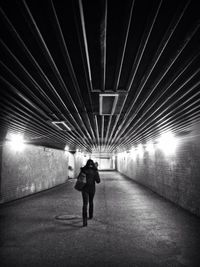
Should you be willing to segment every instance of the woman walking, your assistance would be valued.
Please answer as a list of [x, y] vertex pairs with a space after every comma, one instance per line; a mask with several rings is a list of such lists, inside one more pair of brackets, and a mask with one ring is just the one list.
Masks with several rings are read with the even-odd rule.
[[86, 184], [82, 190], [83, 205], [82, 212], [83, 222], [83, 226], [87, 226], [87, 216], [88, 202], [89, 204], [89, 219], [92, 219], [93, 217], [93, 210], [94, 208], [93, 201], [95, 193], [95, 183], [100, 183], [100, 179], [98, 171], [93, 161], [94, 160], [89, 159], [84, 167], [81, 168], [81, 172], [85, 173], [86, 175]]

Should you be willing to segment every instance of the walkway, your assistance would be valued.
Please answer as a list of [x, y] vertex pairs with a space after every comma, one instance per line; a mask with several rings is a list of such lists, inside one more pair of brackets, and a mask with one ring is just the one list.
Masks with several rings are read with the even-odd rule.
[[196, 267], [200, 266], [200, 219], [167, 201], [150, 191], [115, 172], [100, 172], [102, 182], [97, 187], [95, 202], [95, 218], [89, 222], [88, 227], [82, 227], [81, 212], [81, 194], [73, 189], [74, 180], [58, 187], [13, 203], [7, 204], [0, 208], [1, 214], [1, 220], [0, 224], [1, 234], [0, 261], [1, 267], [71, 267], [127, 267], [155, 267], [159, 266], [166, 267]]

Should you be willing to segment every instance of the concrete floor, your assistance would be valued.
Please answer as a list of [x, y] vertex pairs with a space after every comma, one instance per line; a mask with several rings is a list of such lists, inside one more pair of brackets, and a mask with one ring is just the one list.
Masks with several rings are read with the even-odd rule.
[[67, 182], [66, 184], [21, 200], [0, 207], [1, 215], [0, 225], [1, 231], [0, 266], [31, 267], [49, 266], [68, 267], [91, 266], [120, 267], [127, 266], [131, 267], [162, 266], [177, 267], [182, 266], [195, 267], [200, 266], [200, 219], [158, 196], [152, 192], [114, 172], [100, 172], [102, 182], [98, 185], [95, 200], [95, 218], [89, 222], [88, 227], [82, 227], [81, 212], [82, 201], [80, 193], [73, 189], [74, 180]]

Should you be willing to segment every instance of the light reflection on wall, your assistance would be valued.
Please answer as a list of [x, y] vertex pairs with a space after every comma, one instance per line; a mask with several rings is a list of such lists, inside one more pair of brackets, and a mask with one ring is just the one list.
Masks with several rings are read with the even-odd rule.
[[178, 144], [178, 139], [176, 138], [175, 137], [172, 132], [167, 132], [163, 134], [162, 134], [160, 138], [157, 141], [157, 148], [161, 149], [164, 153], [166, 155], [173, 155], [176, 151]]
[[68, 158], [69, 154], [69, 146], [67, 144], [64, 149], [66, 157], [67, 156]]
[[137, 155], [135, 147], [132, 147], [130, 151], [131, 158], [134, 160], [136, 159]]
[[146, 145], [146, 151], [150, 154], [152, 155], [155, 151], [155, 149], [154, 145], [152, 141], [149, 141]]
[[[137, 158], [142, 159], [144, 155], [145, 151], [150, 155], [153, 156], [155, 152], [156, 148], [157, 149], [161, 150], [164, 154], [164, 155], [168, 156], [173, 155], [176, 151], [179, 144], [179, 140], [174, 136], [174, 134], [170, 131], [167, 132], [162, 134], [161, 135], [155, 142], [153, 140], [146, 143], [146, 145], [139, 144], [135, 147], [132, 147], [129, 152], [130, 152], [130, 154], [131, 158], [135, 160]], [[125, 159], [127, 157], [126, 152], [122, 152], [118, 153], [118, 155], [119, 158], [123, 158]]]
[[142, 144], [139, 144], [137, 147], [137, 155], [140, 157], [138, 158], [142, 158], [144, 153], [144, 150]]
[[23, 135], [19, 134], [11, 134], [8, 136], [8, 140], [10, 148], [14, 151], [19, 152], [23, 151], [25, 149], [25, 145]]

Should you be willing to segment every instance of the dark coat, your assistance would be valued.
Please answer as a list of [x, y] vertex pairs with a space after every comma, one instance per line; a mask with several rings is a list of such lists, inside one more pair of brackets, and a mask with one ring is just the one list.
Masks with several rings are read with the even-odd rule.
[[99, 174], [97, 169], [95, 168], [82, 167], [81, 170], [83, 172], [86, 174], [86, 184], [83, 189], [82, 191], [91, 192], [91, 193], [93, 192], [94, 194], [95, 190], [95, 183], [100, 183], [100, 179]]

